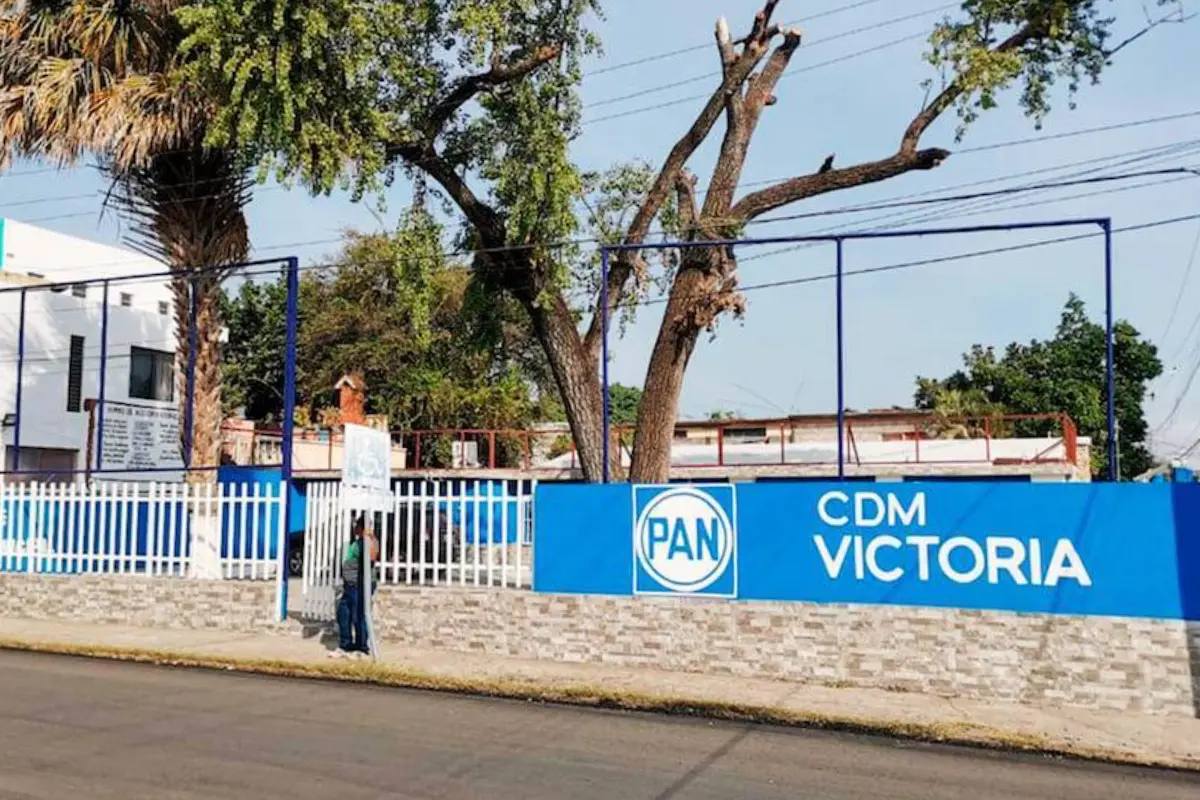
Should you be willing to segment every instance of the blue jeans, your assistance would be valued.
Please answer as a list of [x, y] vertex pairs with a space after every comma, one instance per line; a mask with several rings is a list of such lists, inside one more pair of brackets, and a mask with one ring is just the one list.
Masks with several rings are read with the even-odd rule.
[[339, 649], [348, 652], [358, 650], [365, 652], [368, 648], [366, 624], [361, 587], [357, 585], [344, 584], [337, 608], [337, 616], [339, 635]]

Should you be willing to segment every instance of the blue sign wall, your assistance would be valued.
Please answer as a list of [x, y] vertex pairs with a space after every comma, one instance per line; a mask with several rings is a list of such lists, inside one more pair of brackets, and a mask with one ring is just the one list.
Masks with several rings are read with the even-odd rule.
[[713, 486], [539, 485], [536, 504], [535, 591], [619, 595], [664, 594], [758, 600], [886, 604], [1200, 620], [1200, 484], [1028, 484], [998, 483], [775, 483]]

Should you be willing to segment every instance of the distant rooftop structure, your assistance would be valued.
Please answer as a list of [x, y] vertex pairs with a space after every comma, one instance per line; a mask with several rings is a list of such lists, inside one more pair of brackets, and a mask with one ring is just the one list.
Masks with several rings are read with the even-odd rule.
[[[1065, 415], [1008, 416], [977, 420], [943, 420], [931, 413], [907, 408], [847, 414], [843, 454], [847, 478], [895, 480], [977, 478], [1052, 481], [1090, 481], [1091, 439], [1078, 436], [1074, 423]], [[722, 480], [829, 479], [837, 476], [837, 417], [834, 413], [777, 418], [678, 422], [671, 457], [672, 480]], [[393, 462], [396, 475], [534, 477], [545, 480], [577, 480], [582, 476], [566, 423], [552, 423], [524, 431], [486, 430], [394, 431], [393, 436], [403, 467]], [[326, 431], [297, 433], [313, 451], [307, 461], [334, 464], [340, 459], [340, 435]], [[258, 430], [253, 434], [259, 445], [242, 444], [241, 458], [269, 464], [252, 453], [278, 452], [279, 431]], [[621, 448], [620, 467], [628, 468], [632, 430], [613, 431], [614, 445]], [[312, 477], [326, 477], [327, 470], [296, 468]], [[1029, 428], [1025, 436], [1012, 435], [1017, 428]]]

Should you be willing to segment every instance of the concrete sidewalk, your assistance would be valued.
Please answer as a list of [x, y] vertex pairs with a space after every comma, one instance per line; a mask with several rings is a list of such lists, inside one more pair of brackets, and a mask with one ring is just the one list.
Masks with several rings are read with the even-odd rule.
[[1037, 708], [868, 689], [846, 689], [724, 676], [687, 674], [621, 666], [528, 661], [484, 655], [383, 646], [380, 664], [328, 659], [326, 646], [316, 637], [304, 638], [291, 628], [287, 634], [238, 634], [216, 631], [170, 630], [0, 618], [0, 648], [25, 649], [357, 681], [602, 706], [688, 713], [787, 724], [847, 728], [922, 739], [1035, 750], [1126, 762], [1200, 769], [1200, 720], [1067, 708]]

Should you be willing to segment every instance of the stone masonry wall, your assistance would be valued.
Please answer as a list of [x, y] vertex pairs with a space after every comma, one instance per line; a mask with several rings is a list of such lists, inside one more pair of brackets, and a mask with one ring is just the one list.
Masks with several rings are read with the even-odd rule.
[[278, 626], [274, 581], [231, 581], [112, 575], [75, 575], [71, 576], [0, 574], [0, 616], [18, 618], [185, 629], [213, 629], [235, 631], [260, 631]]
[[908, 607], [731, 602], [668, 598], [627, 598], [536, 594], [520, 591], [380, 588], [374, 621], [380, 638], [415, 646], [537, 659], [614, 664], [895, 690], [1038, 705], [1063, 705], [1189, 716], [1200, 716], [1200, 624], [1143, 619], [1059, 616]]

